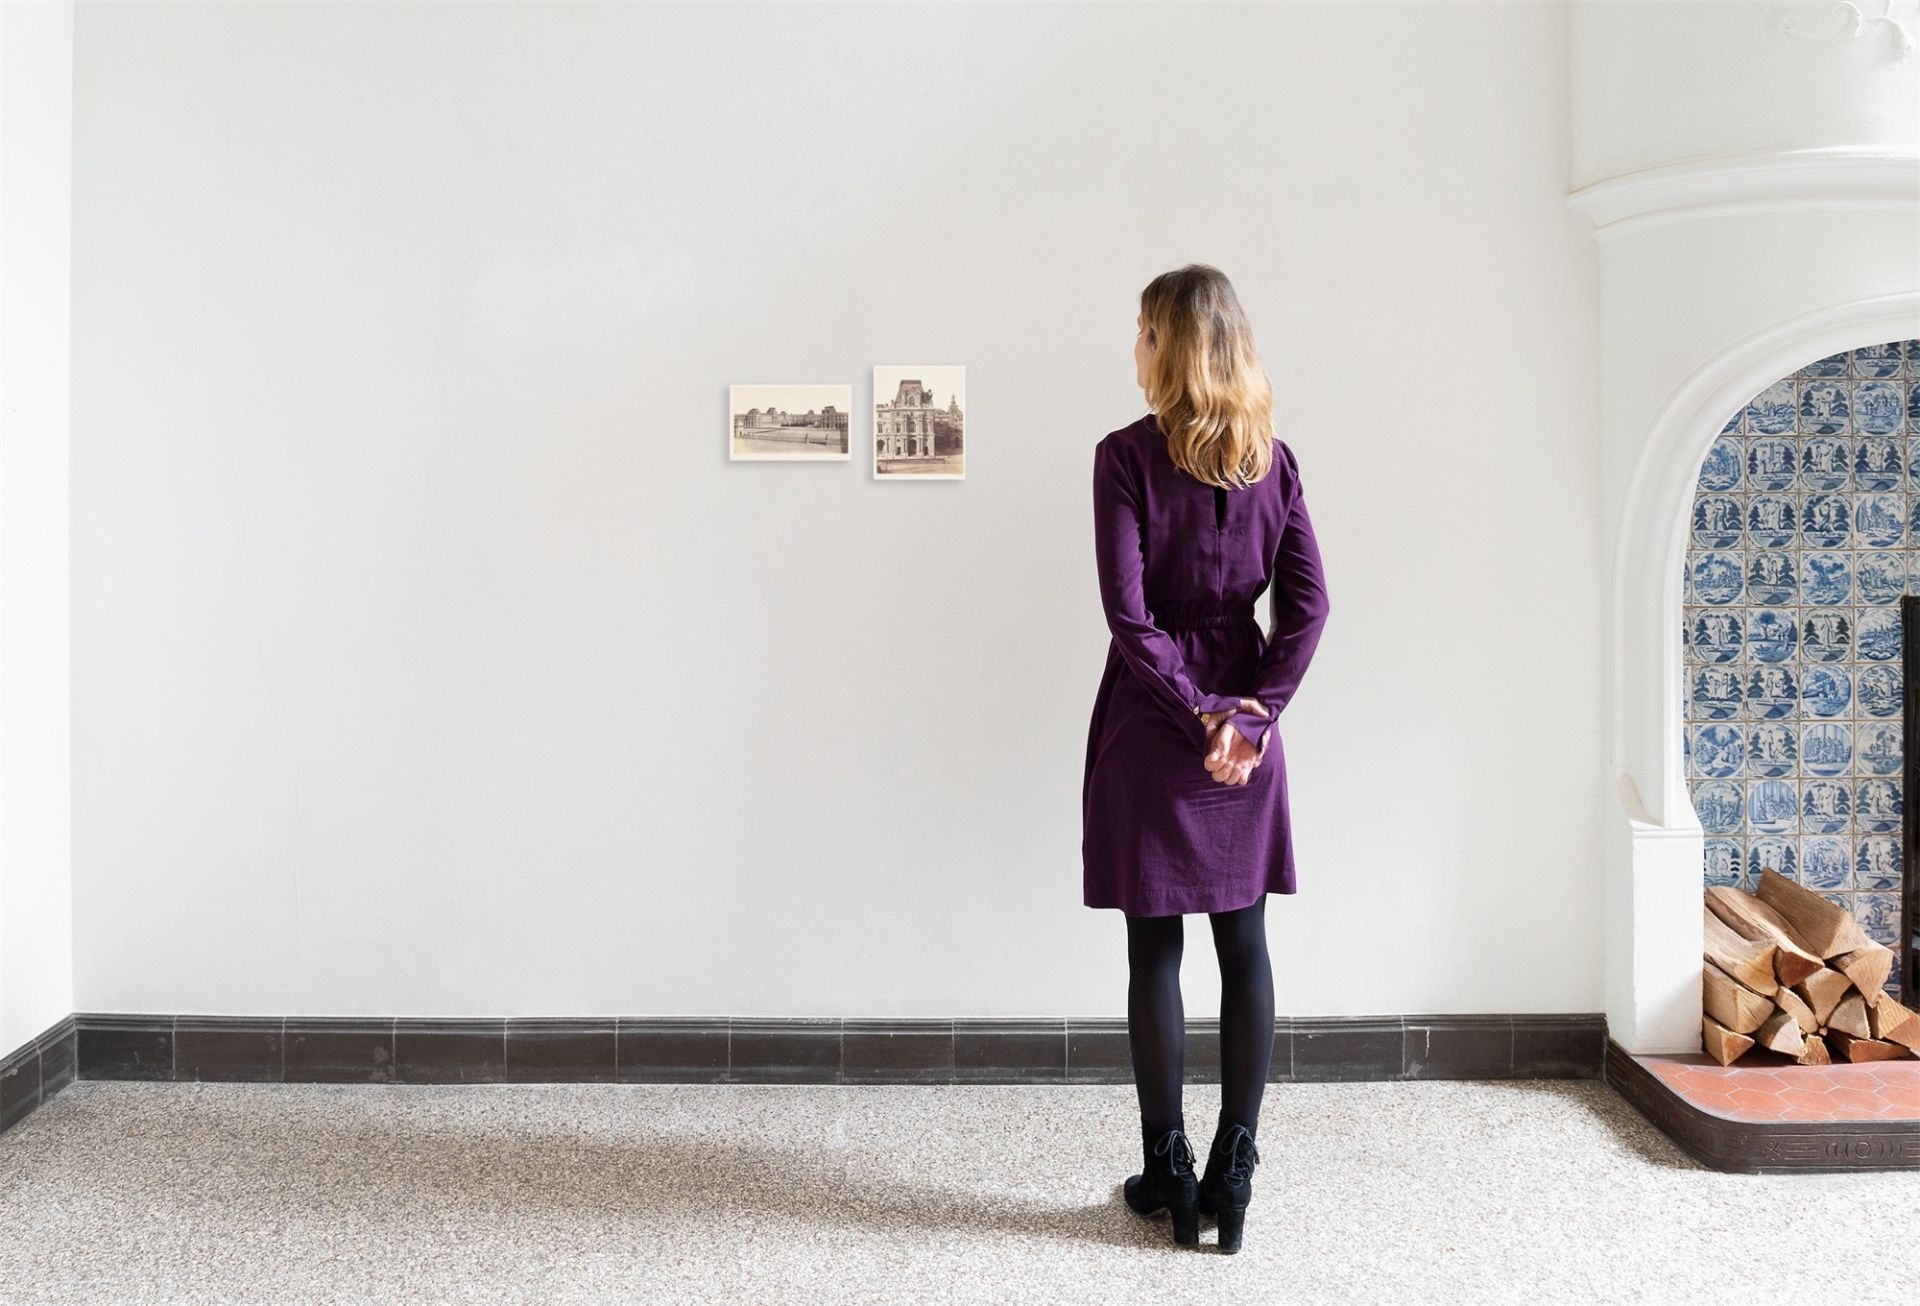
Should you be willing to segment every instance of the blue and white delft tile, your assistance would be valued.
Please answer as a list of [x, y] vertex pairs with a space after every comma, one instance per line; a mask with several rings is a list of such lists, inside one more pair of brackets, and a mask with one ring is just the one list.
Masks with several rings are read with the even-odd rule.
[[[1793, 775], [1798, 769], [1805, 746], [1804, 741], [1796, 738], [1795, 723], [1791, 721], [1754, 722], [1747, 730], [1747, 772], [1749, 776], [1775, 778]], [[1804, 727], [1811, 731], [1820, 727]]]
[[1737, 840], [1722, 838], [1708, 838], [1705, 843], [1705, 886], [1722, 885], [1746, 889], [1742, 851]]
[[1900, 614], [1897, 607], [1876, 607], [1860, 609], [1855, 627], [1856, 651], [1859, 658], [1877, 661], [1890, 661], [1901, 656], [1902, 639]]
[[1881, 778], [1859, 780], [1855, 792], [1855, 828], [1868, 833], [1899, 833], [1903, 827], [1904, 807], [1901, 781]]
[[1822, 718], [1840, 717], [1848, 713], [1853, 699], [1852, 682], [1845, 665], [1825, 663], [1809, 663], [1802, 669], [1800, 677], [1800, 702], [1803, 716]]
[[1797, 881], [1799, 877], [1797, 844], [1796, 840], [1774, 836], [1756, 839], [1750, 843], [1748, 863], [1748, 889], [1758, 883], [1764, 869], [1772, 869], [1780, 874]]
[[1805, 836], [1800, 839], [1800, 882], [1810, 888], [1821, 890], [1851, 889], [1851, 841], [1843, 837], [1827, 836]]
[[1723, 663], [1739, 661], [1741, 655], [1743, 623], [1738, 611], [1706, 610], [1693, 613], [1688, 649], [1691, 660], [1703, 663]]
[[1889, 946], [1897, 945], [1900, 916], [1899, 894], [1890, 892], [1865, 892], [1857, 895], [1854, 911], [1856, 916], [1870, 937]]
[[1742, 785], [1725, 779], [1700, 782], [1692, 791], [1693, 804], [1704, 831], [1710, 835], [1737, 835], [1743, 831], [1745, 819], [1745, 799]]
[[1821, 778], [1806, 781], [1801, 794], [1800, 828], [1804, 833], [1833, 834], [1845, 831], [1851, 822], [1852, 798], [1850, 786], [1839, 780]]
[[[1901, 489], [1903, 484], [1905, 441], [1899, 434], [1875, 433], [1863, 438], [1856, 449], [1855, 458], [1854, 483], [1857, 489], [1864, 491], [1891, 491]], [[1895, 404], [1903, 402], [1897, 390], [1892, 391]]]
[[1891, 342], [1858, 348], [1851, 351], [1852, 371], [1853, 376], [1863, 378], [1882, 378], [1898, 375], [1902, 369], [1901, 364], [1903, 352], [1911, 353], [1915, 341]]
[[1863, 890], [1899, 890], [1902, 882], [1902, 860], [1898, 839], [1887, 835], [1871, 835], [1860, 838], [1855, 856], [1854, 877], [1856, 885]]

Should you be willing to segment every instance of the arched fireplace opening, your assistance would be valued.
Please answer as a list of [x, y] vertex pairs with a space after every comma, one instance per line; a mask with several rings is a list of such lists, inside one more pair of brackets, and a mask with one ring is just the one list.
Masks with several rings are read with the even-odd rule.
[[1731, 414], [1700, 464], [1690, 511], [1682, 583], [1682, 770], [1703, 835], [1702, 883], [1753, 889], [1768, 866], [1846, 910], [1899, 959], [1884, 988], [1898, 999], [1914, 993], [1914, 849], [1905, 814], [1915, 787], [1911, 662], [1920, 592], [1920, 339], [1883, 342], [1826, 355], [1769, 384]]

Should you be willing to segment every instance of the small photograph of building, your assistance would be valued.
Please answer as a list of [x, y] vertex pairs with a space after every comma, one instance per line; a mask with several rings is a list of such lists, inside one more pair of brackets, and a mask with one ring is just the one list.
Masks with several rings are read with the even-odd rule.
[[729, 386], [730, 430], [730, 460], [798, 459], [851, 460], [849, 433], [852, 385], [828, 384], [735, 384]]
[[965, 404], [965, 367], [960, 365], [874, 366], [874, 474], [876, 479], [899, 477], [963, 479], [965, 468], [964, 412]]

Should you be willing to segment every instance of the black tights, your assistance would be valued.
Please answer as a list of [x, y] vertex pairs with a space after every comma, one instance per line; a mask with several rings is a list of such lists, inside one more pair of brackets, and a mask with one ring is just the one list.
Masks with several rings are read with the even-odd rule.
[[[1169, 1127], [1181, 1121], [1184, 1062], [1184, 1011], [1179, 981], [1184, 937], [1183, 915], [1126, 918], [1129, 962], [1128, 1021], [1131, 1056], [1143, 1123]], [[1209, 914], [1222, 980], [1220, 1035], [1223, 1119], [1255, 1127], [1274, 1045], [1274, 991], [1265, 925], [1265, 894], [1246, 908]]]

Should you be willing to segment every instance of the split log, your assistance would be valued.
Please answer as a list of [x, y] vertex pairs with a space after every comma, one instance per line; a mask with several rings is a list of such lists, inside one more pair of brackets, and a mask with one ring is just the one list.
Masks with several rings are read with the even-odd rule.
[[1796, 1023], [1785, 1012], [1774, 1009], [1772, 1013], [1753, 1034], [1756, 1044], [1797, 1059], [1805, 1053], [1807, 1042], [1814, 1041], [1803, 1038]]
[[1811, 1035], [1804, 1038], [1804, 1047], [1797, 1060], [1798, 1064], [1814, 1066], [1831, 1065], [1832, 1057], [1827, 1043], [1820, 1035]]
[[1775, 967], [1776, 946], [1769, 942], [1749, 939], [1733, 930], [1703, 902], [1703, 933], [1704, 957], [1747, 987], [1761, 993], [1769, 993], [1778, 985]]
[[1749, 989], [1709, 961], [1703, 964], [1703, 1003], [1706, 1013], [1735, 1033], [1747, 1033], [1760, 1027], [1778, 1009], [1768, 998]]
[[1710, 886], [1705, 891], [1705, 900], [1709, 909], [1735, 933], [1749, 940], [1773, 945], [1776, 949], [1775, 967], [1778, 983], [1791, 987], [1824, 968], [1823, 960], [1796, 941], [1789, 923], [1768, 905], [1752, 895], [1730, 886]]
[[1833, 967], [1845, 973], [1860, 992], [1868, 1006], [1876, 1006], [1884, 994], [1884, 986], [1891, 972], [1894, 960], [1893, 950], [1871, 940], [1866, 946], [1841, 954], [1832, 960]]
[[1867, 1039], [1871, 1037], [1864, 998], [1858, 993], [1849, 993], [1835, 1007], [1827, 1022], [1828, 1032], [1838, 1031], [1858, 1039]]
[[1851, 988], [1851, 983], [1844, 974], [1824, 966], [1792, 987], [1813, 1011], [1816, 1021], [1823, 1027], [1829, 1024], [1833, 1010]]
[[1825, 897], [1787, 878], [1771, 868], [1763, 868], [1754, 896], [1774, 909], [1786, 922], [1796, 941], [1808, 951], [1829, 959], [1874, 943], [1851, 914]]
[[1893, 998], [1884, 994], [1868, 1011], [1870, 1032], [1875, 1039], [1899, 1043], [1920, 1054], [1920, 1016]]
[[1702, 1036], [1704, 1049], [1718, 1064], [1724, 1066], [1729, 1064], [1754, 1045], [1754, 1040], [1746, 1034], [1731, 1031], [1709, 1016], [1702, 1016]]
[[1855, 1038], [1843, 1032], [1835, 1031], [1828, 1036], [1836, 1042], [1835, 1049], [1841, 1059], [1850, 1062], [1882, 1061], [1912, 1056], [1910, 1050], [1898, 1044], [1882, 1040]]
[[1804, 1036], [1810, 1036], [1819, 1032], [1821, 1022], [1816, 1017], [1811, 1007], [1791, 988], [1780, 986], [1773, 992], [1773, 1001], [1793, 1018]]

